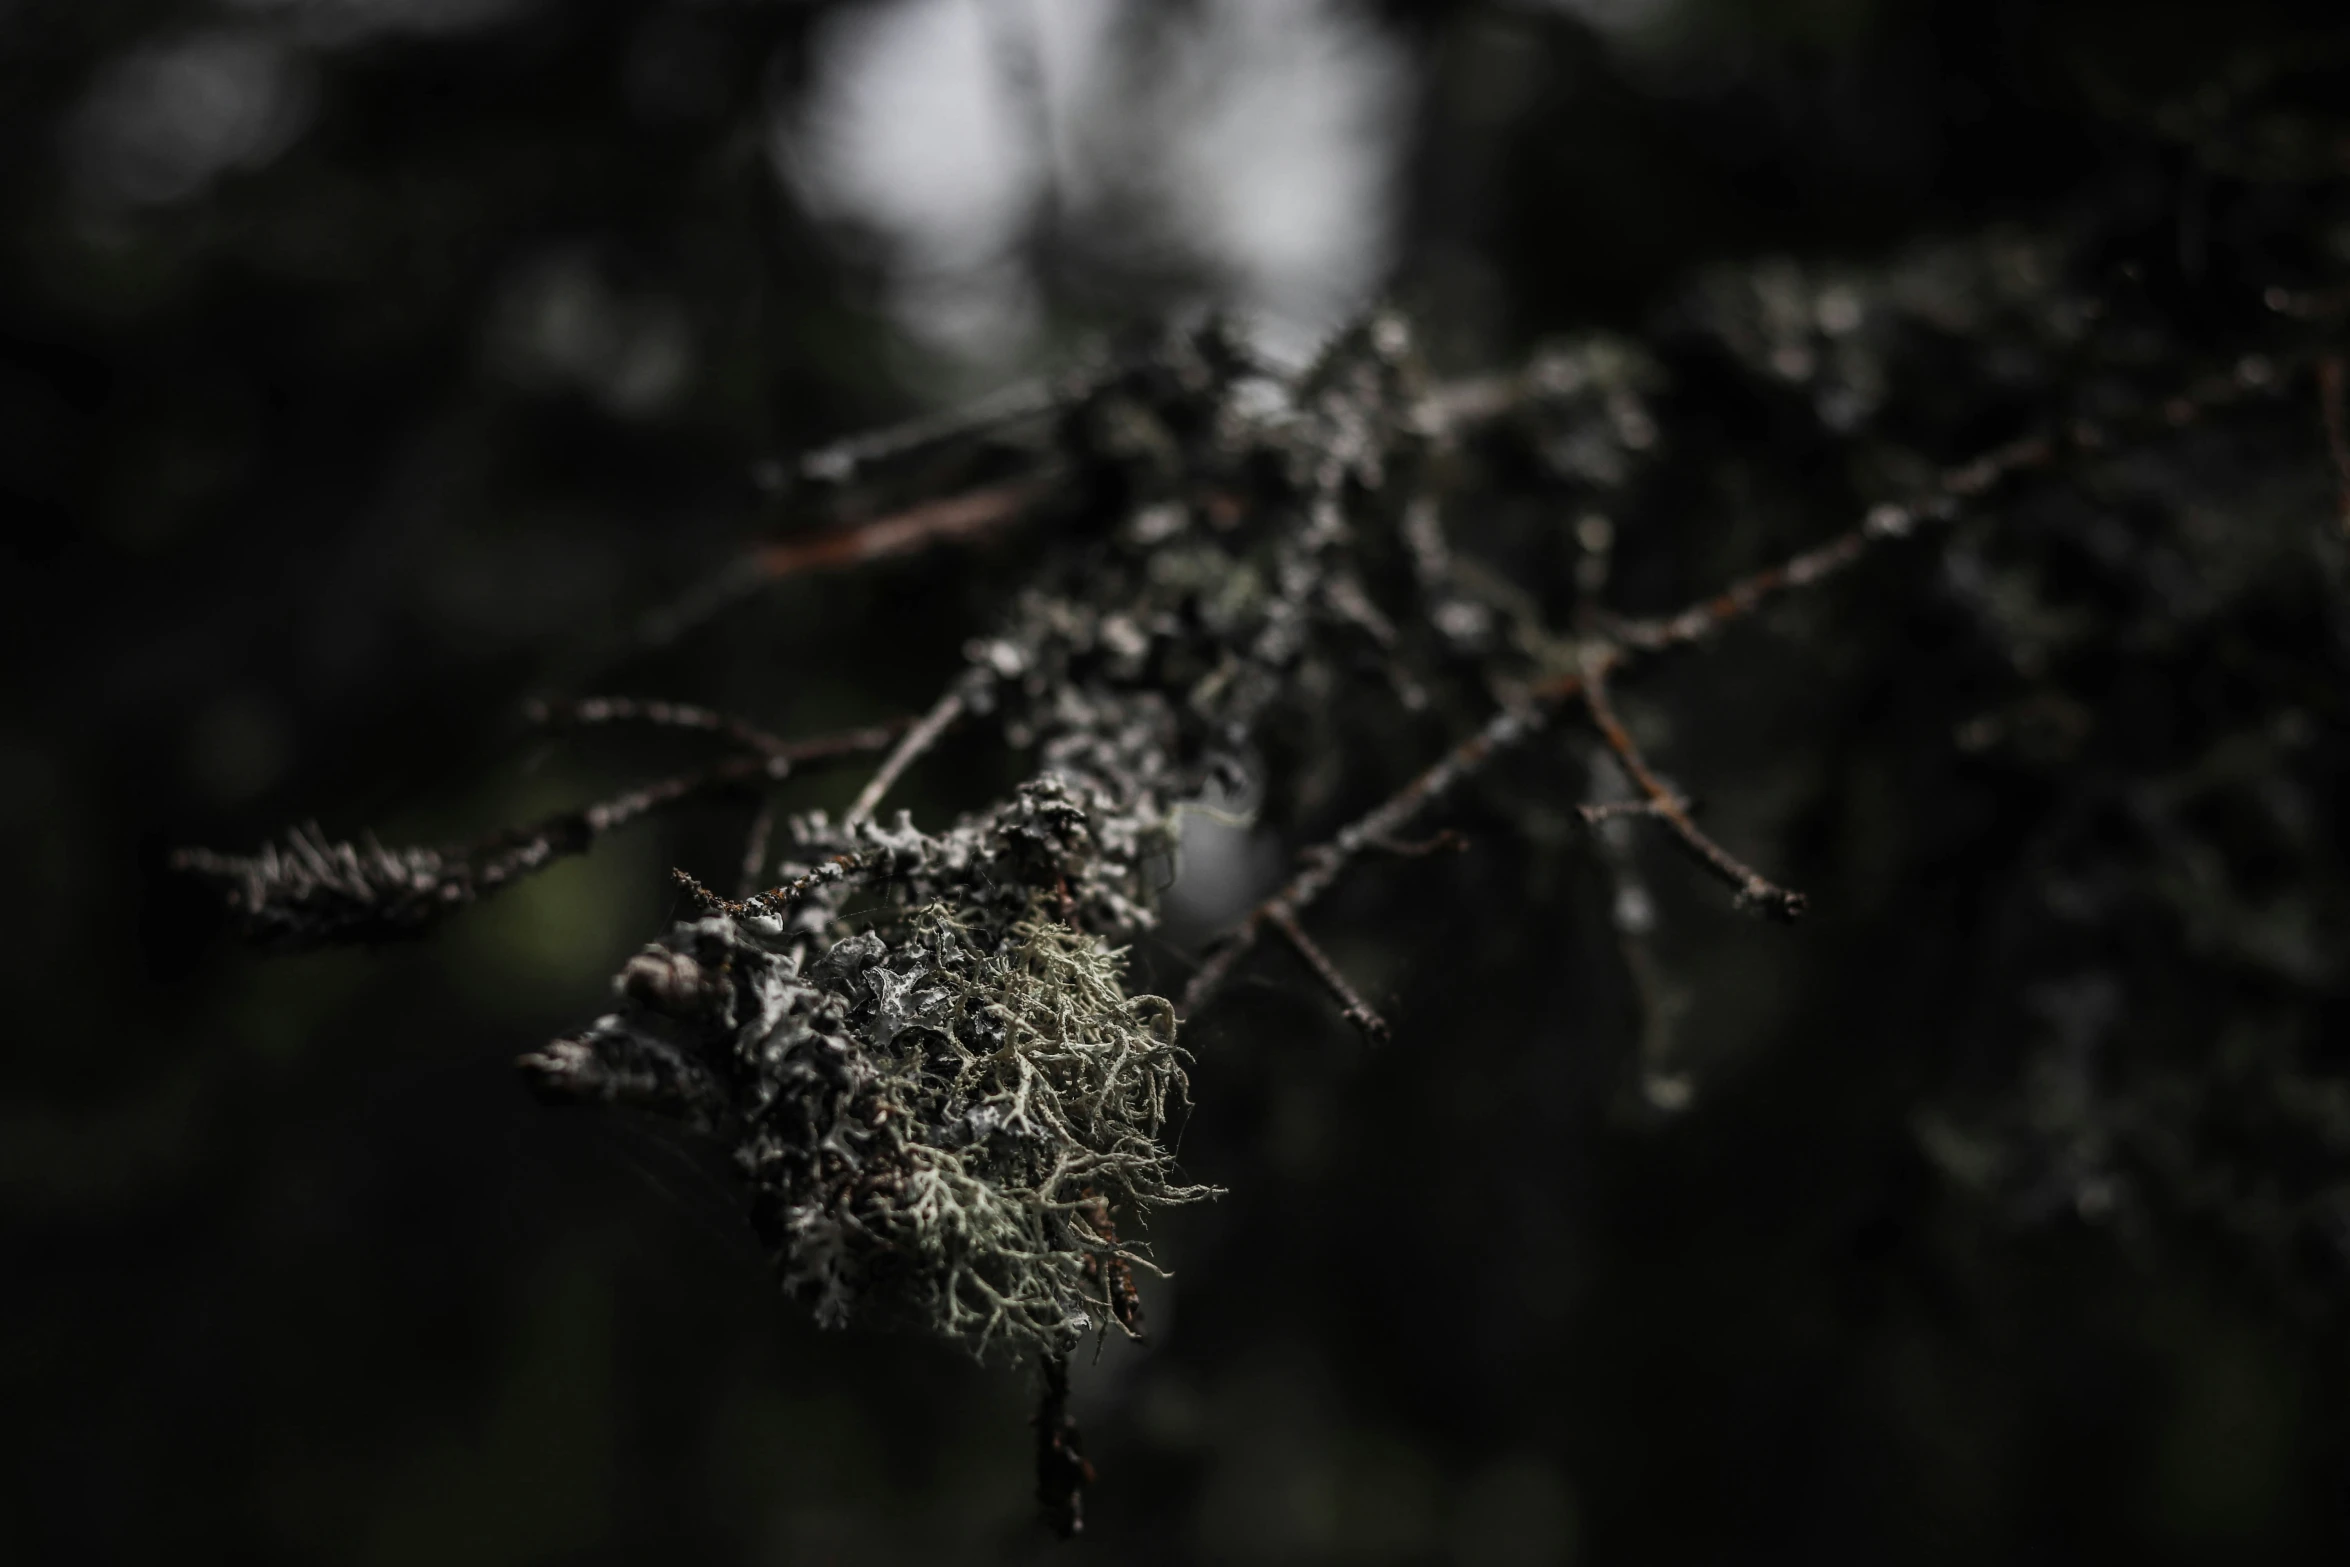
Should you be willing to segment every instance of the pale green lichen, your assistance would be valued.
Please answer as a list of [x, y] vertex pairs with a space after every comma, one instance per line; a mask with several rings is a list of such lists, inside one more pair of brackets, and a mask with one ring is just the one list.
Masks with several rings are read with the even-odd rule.
[[936, 1329], [983, 1347], [1005, 1337], [1056, 1347], [1117, 1316], [1103, 1257], [1134, 1264], [1140, 1255], [1105, 1236], [1090, 1216], [1194, 1199], [1206, 1189], [1179, 1183], [1159, 1133], [1185, 1086], [1171, 1006], [1161, 998], [1124, 993], [1121, 956], [1098, 939], [1046, 918], [1018, 921], [992, 943], [939, 904], [914, 912], [900, 941], [863, 973], [873, 997], [871, 1117], [881, 1132], [848, 1202], [796, 1204], [794, 1254], [786, 1277], [836, 1316], [875, 1286]]
[[1134, 1326], [1129, 1270], [1150, 1266], [1143, 1248], [1119, 1237], [1156, 1207], [1209, 1195], [1179, 1179], [1163, 1134], [1187, 1087], [1171, 1004], [1124, 989], [1124, 952], [1065, 917], [1124, 906], [1136, 862], [1102, 848], [1084, 792], [1049, 774], [989, 816], [938, 835], [809, 817], [794, 825], [803, 844], [845, 846], [783, 895], [712, 907], [631, 962], [619, 981], [622, 1008], [531, 1060], [534, 1076], [556, 1094], [637, 1103], [681, 1117], [732, 1143], [761, 1236], [774, 1248], [783, 1285], [828, 1325], [857, 1320], [920, 1324], [983, 1352], [996, 1347], [1064, 1353], [1086, 1332]]

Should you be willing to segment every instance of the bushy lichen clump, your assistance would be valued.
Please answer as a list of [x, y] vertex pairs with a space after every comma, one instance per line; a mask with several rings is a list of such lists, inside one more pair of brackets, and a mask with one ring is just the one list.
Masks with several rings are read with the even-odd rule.
[[1079, 790], [1051, 775], [1028, 785], [992, 816], [937, 836], [810, 817], [797, 824], [802, 843], [843, 847], [781, 891], [739, 904], [715, 899], [620, 975], [620, 1009], [529, 1061], [538, 1082], [556, 1095], [627, 1101], [684, 1116], [729, 1139], [785, 1285], [829, 1325], [856, 1318], [923, 1324], [978, 1348], [1023, 1345], [1058, 1353], [1109, 1321], [1134, 1326], [1123, 1282], [1142, 1257], [1111, 1221], [1207, 1194], [1178, 1180], [1161, 1131], [1187, 1087], [1170, 1004], [1124, 990], [1122, 954], [1070, 922], [1083, 888], [1102, 894], [1134, 869], [1101, 855]]

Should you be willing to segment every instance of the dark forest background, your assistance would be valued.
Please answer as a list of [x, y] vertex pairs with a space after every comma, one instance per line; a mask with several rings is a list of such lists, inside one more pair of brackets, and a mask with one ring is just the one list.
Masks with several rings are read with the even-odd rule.
[[[1648, 322], [1709, 266], [1767, 255], [1874, 260], [1926, 239], [2112, 212], [2174, 317], [2253, 290], [2281, 232], [2303, 266], [2350, 266], [2350, 35], [2335, 4], [1841, 0], [1294, 6], [1381, 87], [1333, 144], [1380, 147], [1376, 221], [1336, 292], [1280, 291], [1188, 229], [1150, 150], [1196, 133], [1182, 92], [1036, 132], [1062, 149], [961, 283], [803, 166], [842, 61], [928, 8], [716, 0], [0, 0], [0, 644], [0, 852], [7, 1031], [0, 1100], [0, 1560], [481, 1563], [995, 1561], [2336, 1561], [2350, 1545], [2350, 1372], [2340, 1264], [2220, 1203], [2013, 1201], [1968, 1189], [1953, 1107], [1996, 1103], [2036, 1031], [2171, 1029], [2220, 1052], [2241, 1018], [2288, 1016], [2321, 1054], [2344, 1035], [2337, 925], [2313, 916], [2295, 990], [2120, 937], [2044, 985], [2014, 887], [2075, 762], [2065, 727], [2112, 697], [2149, 748], [2192, 730], [2193, 647], [2152, 678], [2093, 664], [2042, 748], [2012, 767], [1960, 742], [1992, 702], [1960, 615], [1921, 564], [1830, 590], [1793, 629], [1667, 681], [1680, 761], [1815, 912], [1792, 931], [1740, 920], [1655, 866], [1696, 1099], [1677, 1117], [1626, 1112], [1634, 1022], [1596, 875], [1568, 828], [1524, 838], [1539, 771], [1512, 770], [1458, 813], [1469, 855], [1360, 877], [1329, 940], [1385, 1003], [1397, 1037], [1369, 1051], [1300, 977], [1273, 963], [1198, 1029], [1185, 1168], [1230, 1194], [1163, 1225], [1156, 1344], [1078, 1367], [1078, 1405], [1101, 1476], [1084, 1542], [1056, 1547], [1031, 1515], [1026, 1378], [909, 1337], [819, 1332], [781, 1301], [716, 1162], [650, 1126], [532, 1104], [510, 1063], [598, 1010], [611, 973], [673, 910], [672, 864], [724, 879], [743, 819], [722, 805], [620, 836], [409, 947], [260, 958], [164, 862], [178, 844], [248, 848], [295, 819], [433, 840], [530, 817], [662, 770], [670, 740], [549, 745], [518, 720], [529, 695], [614, 690], [714, 703], [798, 734], [919, 710], [1020, 572], [1020, 537], [780, 586], [664, 641], [643, 624], [775, 528], [774, 465], [810, 444], [971, 394], [1207, 300], [1236, 299], [1310, 332], [1373, 286], [1415, 313], [1440, 367], [1514, 362], [1545, 333]], [[1131, 80], [1180, 55], [1210, 84], [1235, 7], [1121, 8]], [[2339, 745], [2341, 697], [2283, 621], [2245, 666], [2302, 692], [2288, 749]], [[992, 760], [949, 750], [903, 793], [924, 821], [985, 798]], [[1015, 87], [1053, 64], [1041, 7], [970, 3], [1011, 25], [992, 57]], [[2277, 460], [2314, 518], [2331, 504], [2314, 402]], [[2293, 849], [2295, 895], [2338, 911], [2346, 868], [2323, 832]], [[1744, 546], [1700, 515], [1672, 545], [1692, 588]], [[2321, 1139], [2294, 1192], [2338, 1190], [2346, 1150]], [[794, 803], [839, 805], [847, 777], [795, 786]]]

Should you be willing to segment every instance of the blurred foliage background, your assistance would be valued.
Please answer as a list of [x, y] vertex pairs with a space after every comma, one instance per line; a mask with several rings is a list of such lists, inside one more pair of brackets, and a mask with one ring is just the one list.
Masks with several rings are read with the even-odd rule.
[[[718, 1167], [660, 1131], [529, 1103], [509, 1063], [598, 1009], [609, 974], [670, 912], [670, 864], [723, 880], [743, 823], [720, 807], [608, 842], [410, 948], [257, 959], [161, 863], [175, 844], [251, 845], [294, 818], [431, 840], [522, 819], [646, 775], [647, 745], [546, 744], [516, 720], [527, 694], [621, 689], [727, 706], [793, 734], [919, 709], [1018, 572], [1019, 539], [781, 587], [658, 646], [638, 628], [775, 524], [775, 465], [806, 445], [1064, 363], [1089, 342], [1214, 301], [1296, 352], [1381, 292], [1412, 309], [1440, 366], [1514, 361], [1544, 332], [1642, 322], [1709, 264], [1770, 254], [1871, 259], [1922, 239], [2126, 208], [2178, 300], [2245, 277], [2248, 231], [2296, 227], [2349, 263], [2350, 35], [2336, 5], [2125, 0], [1524, 0], [1520, 3], [1032, 0], [0, 0], [0, 486], [7, 500], [0, 789], [9, 1036], [1, 1075], [0, 1560], [413, 1562], [1362, 1561], [2333, 1561], [2350, 1542], [2350, 1365], [2333, 1274], [2286, 1278], [2197, 1226], [2114, 1227], [2078, 1194], [2026, 1216], [1961, 1190], [1938, 1106], [1995, 1076], [1970, 1006], [2019, 956], [2003, 908], [2045, 780], [1968, 768], [1953, 737], [1985, 704], [1949, 662], [1956, 615], [1893, 584], [1810, 608], [1794, 648], [1675, 674], [1669, 706], [1732, 825], [1776, 851], [1817, 917], [1789, 933], [1665, 891], [1698, 1101], [1673, 1120], [1620, 1113], [1633, 1029], [1594, 874], [1564, 842], [1512, 842], [1540, 776], [1509, 773], [1461, 863], [1366, 876], [1330, 945], [1390, 1001], [1398, 1039], [1369, 1053], [1303, 983], [1261, 983], [1199, 1029], [1185, 1166], [1231, 1195], [1166, 1227], [1155, 1345], [1079, 1368], [1079, 1406], [1102, 1474], [1085, 1543], [1054, 1548], [1030, 1515], [1026, 1381], [919, 1340], [818, 1332], [781, 1304]], [[2039, 1002], [2044, 1030], [2144, 991], [2211, 1042], [2273, 1002], [2124, 943]], [[962, 805], [991, 762], [948, 752], [905, 795], [925, 817]], [[2297, 979], [2296, 1027], [2344, 1037], [2338, 962]], [[2313, 907], [2344, 896], [2338, 844], [2296, 850]], [[1691, 521], [1679, 581], [1740, 549]], [[2326, 504], [2313, 412], [2303, 496]], [[1276, 848], [1225, 845], [1244, 882]]]

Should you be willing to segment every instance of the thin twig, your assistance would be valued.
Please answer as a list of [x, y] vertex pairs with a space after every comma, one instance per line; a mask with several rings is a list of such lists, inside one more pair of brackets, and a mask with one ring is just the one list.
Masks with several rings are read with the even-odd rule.
[[1034, 1419], [1037, 1498], [1046, 1522], [1060, 1538], [1067, 1539], [1083, 1532], [1083, 1491], [1096, 1477], [1092, 1464], [1084, 1457], [1081, 1433], [1069, 1407], [1068, 1359], [1063, 1354], [1040, 1357], [1044, 1383]]
[[1585, 821], [1594, 825], [1595, 856], [1610, 885], [1609, 920], [1631, 988], [1631, 999], [1638, 1027], [1638, 1064], [1640, 1097], [1651, 1109], [1669, 1112], [1687, 1107], [1693, 1088], [1687, 1073], [1672, 1070], [1674, 1022], [1680, 1006], [1655, 948], [1656, 906], [1633, 852], [1629, 827], [1624, 818], [1652, 811], [1651, 802], [1620, 797], [1630, 786], [1621, 768], [1603, 746], [1593, 746], [1589, 772], [1594, 787], [1609, 797], [1579, 806]]
[[846, 879], [864, 866], [859, 856], [843, 854], [831, 857], [791, 882], [740, 900], [728, 899], [716, 893], [682, 869], [673, 869], [672, 876], [704, 908], [738, 917], [746, 915], [774, 917], [784, 913], [815, 888]]
[[734, 758], [697, 773], [674, 776], [590, 806], [578, 814], [591, 834], [601, 835], [660, 808], [691, 797], [779, 779], [787, 773], [790, 763], [782, 758]]
[[369, 836], [358, 843], [330, 841], [314, 827], [295, 829], [283, 849], [271, 843], [254, 856], [231, 856], [194, 848], [174, 854], [172, 866], [219, 882], [255, 939], [269, 945], [299, 949], [349, 941], [374, 941], [418, 934], [453, 913], [568, 856], [584, 853], [603, 835], [661, 808], [708, 794], [743, 789], [782, 775], [789, 763], [766, 757], [734, 758], [699, 772], [673, 777], [587, 806], [451, 848], [386, 848]]
[[1372, 842], [1369, 847], [1400, 858], [1425, 858], [1437, 855], [1464, 852], [1470, 845], [1467, 837], [1454, 829], [1445, 828], [1425, 839], [1407, 840], [1392, 837]]
[[2345, 367], [2341, 355], [2330, 355], [2318, 361], [2317, 370], [2322, 424], [2329, 454], [2335, 471], [2339, 522], [2345, 534], [2350, 536], [2350, 419], [2345, 412]]
[[621, 697], [595, 697], [558, 705], [535, 701], [526, 712], [531, 721], [541, 725], [590, 727], [622, 723], [636, 723], [715, 734], [748, 751], [784, 764], [788, 770], [881, 750], [890, 745], [913, 720], [902, 718], [877, 725], [796, 740], [785, 740], [732, 715], [692, 705]]
[[549, 727], [596, 727], [628, 723], [709, 733], [723, 737], [744, 750], [772, 756], [788, 750], [787, 742], [733, 715], [689, 704], [600, 695], [557, 705], [539, 700], [528, 705], [525, 716], [534, 724]]
[[465, 853], [472, 866], [470, 880], [476, 897], [539, 869], [555, 857], [585, 851], [597, 838], [661, 809], [693, 799], [780, 780], [789, 773], [790, 761], [781, 757], [734, 758], [698, 772], [673, 776], [526, 828], [490, 835]]
[[1611, 640], [1626, 649], [1649, 653], [1692, 644], [1745, 617], [1782, 592], [1812, 585], [1854, 564], [1877, 543], [1910, 535], [1921, 523], [1954, 521], [1972, 504], [2022, 474], [2049, 469], [2067, 454], [2106, 452], [2126, 442], [2173, 431], [2255, 394], [2275, 392], [2290, 362], [2249, 355], [2230, 368], [2107, 427], [2077, 421], [2014, 440], [1943, 471], [1921, 500], [1875, 506], [1857, 527], [1733, 583], [1718, 592], [1669, 616], [1622, 622], [1612, 629]]
[[1801, 916], [1806, 904], [1803, 896], [1768, 881], [1705, 835], [1689, 816], [1685, 802], [1655, 774], [1638, 749], [1607, 695], [1604, 662], [1597, 657], [1588, 657], [1584, 666], [1583, 694], [1585, 705], [1599, 732], [1651, 807], [1649, 814], [1665, 823], [1696, 859], [1734, 888], [1740, 906], [1753, 908], [1784, 922]]
[[775, 543], [757, 550], [751, 557], [753, 574], [768, 583], [818, 570], [858, 565], [889, 557], [910, 554], [937, 543], [979, 537], [1019, 517], [1041, 491], [1037, 482], [1019, 481], [986, 487], [921, 503], [845, 529]]
[[882, 750], [900, 736], [914, 720], [901, 716], [882, 723], [827, 735], [787, 742], [777, 756], [796, 771], [818, 763], [841, 761]]
[[[341, 941], [386, 939], [417, 934], [456, 911], [572, 855], [584, 853], [602, 836], [661, 809], [711, 795], [763, 789], [808, 764], [878, 751], [900, 733], [902, 722], [791, 742], [646, 785], [523, 827], [504, 829], [458, 846], [386, 848], [369, 836], [358, 843], [331, 842], [314, 827], [295, 830], [282, 848], [271, 844], [252, 857], [188, 848], [172, 855], [173, 867], [221, 883], [254, 937], [267, 944], [299, 948]], [[618, 711], [585, 721], [618, 721]], [[713, 727], [692, 721], [681, 727]]]
[[1267, 919], [1287, 940], [1341, 1007], [1343, 1016], [1360, 1030], [1371, 1044], [1384, 1043], [1390, 1036], [1390, 1026], [1358, 993], [1335, 964], [1306, 933], [1295, 918], [1285, 910], [1274, 910]]
[[963, 699], [958, 692], [949, 691], [921, 719], [908, 728], [848, 810], [845, 820], [852, 824], [869, 818], [905, 770], [929, 750], [963, 713]]
[[816, 570], [852, 566], [883, 558], [914, 553], [930, 544], [978, 537], [1015, 520], [1042, 487], [1007, 484], [928, 502], [850, 527], [772, 544], [739, 555], [685, 593], [645, 614], [633, 640], [644, 649], [664, 647], [774, 581]]
[[1364, 851], [1387, 845], [1422, 812], [1478, 772], [1495, 756], [1540, 731], [1549, 717], [1547, 710], [1572, 697], [1580, 687], [1580, 677], [1570, 676], [1542, 690], [1543, 705], [1526, 711], [1503, 710], [1390, 798], [1304, 857], [1304, 867], [1296, 877], [1249, 913], [1227, 939], [1207, 956], [1186, 986], [1178, 1008], [1179, 1016], [1190, 1017], [1221, 985], [1270, 922], [1292, 920], [1327, 891], [1346, 867]]
[[1024, 419], [1038, 417], [1091, 390], [1102, 377], [1098, 372], [1058, 380], [1039, 378], [1008, 386], [964, 407], [926, 415], [812, 450], [801, 457], [796, 466], [804, 477], [828, 483], [846, 482], [862, 468], [961, 438], [983, 434]]
[[[1661, 814], [1661, 807], [1655, 802], [1646, 798], [1582, 803], [1575, 808], [1586, 825], [1596, 826], [1607, 821], [1633, 816], [1651, 816]], [[1690, 805], [1686, 798], [1676, 802], [1685, 809]]]
[[1863, 554], [1871, 540], [1865, 526], [1733, 583], [1710, 598], [1668, 617], [1623, 623], [1615, 628], [1615, 639], [1627, 647], [1648, 653], [1698, 642], [1729, 623], [1745, 617], [1771, 597], [1786, 590], [1808, 586], [1850, 565]]

